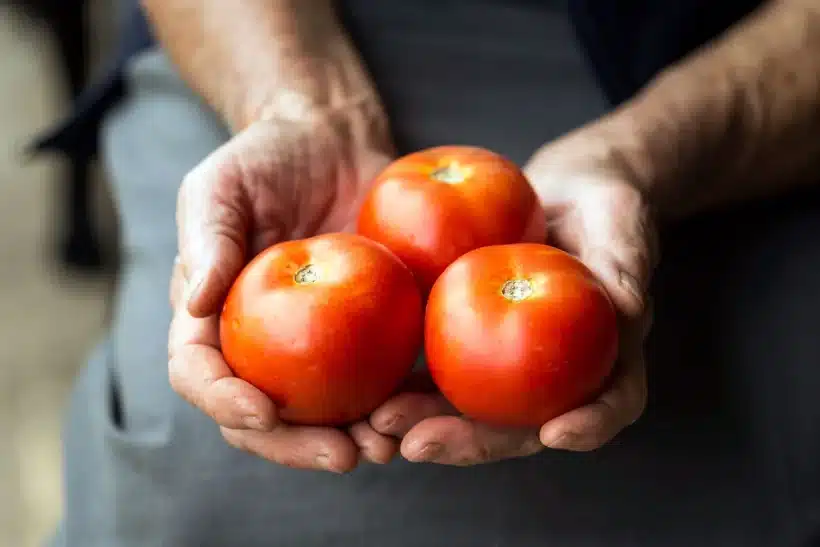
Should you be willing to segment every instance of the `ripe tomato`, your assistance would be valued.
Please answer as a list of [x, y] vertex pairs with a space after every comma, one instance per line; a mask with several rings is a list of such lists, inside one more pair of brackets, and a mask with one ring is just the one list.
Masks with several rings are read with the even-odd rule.
[[221, 314], [220, 329], [222, 353], [235, 375], [258, 387], [274, 401], [283, 421], [296, 424], [319, 425], [343, 425], [363, 418], [386, 400], [410, 371], [420, 351], [423, 326], [423, 304], [417, 285], [409, 269], [386, 248], [361, 236], [350, 234], [330, 234], [275, 245], [260, 254], [245, 267], [230, 291]]
[[358, 232], [385, 245], [413, 270], [424, 292], [428, 291], [438, 277], [450, 263], [468, 251], [484, 246], [528, 241], [543, 242], [545, 237], [545, 222], [534, 191], [524, 174], [514, 163], [500, 155], [481, 148], [462, 146], [443, 146], [414, 153], [396, 160], [379, 175], [364, 202], [358, 220]]
[[445, 397], [462, 413], [480, 421], [503, 426], [540, 426], [551, 419], [588, 402], [599, 393], [611, 371], [617, 354], [618, 336], [615, 310], [604, 288], [582, 263], [567, 253], [545, 245], [525, 243], [481, 248], [464, 255], [450, 266], [433, 286], [427, 305], [425, 335], [426, 353], [431, 376]]

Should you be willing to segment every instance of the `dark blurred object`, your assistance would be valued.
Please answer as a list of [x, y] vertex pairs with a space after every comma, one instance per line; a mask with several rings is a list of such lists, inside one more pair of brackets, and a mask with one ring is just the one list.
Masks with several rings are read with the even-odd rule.
[[[66, 267], [91, 272], [99, 271], [103, 265], [102, 247], [95, 229], [91, 203], [92, 193], [91, 166], [92, 156], [82, 150], [67, 154], [70, 166], [66, 181], [60, 184], [63, 230], [59, 249], [60, 259]], [[27, 14], [45, 23], [55, 36], [63, 77], [73, 101], [84, 88], [89, 73], [89, 48], [87, 11], [89, 0], [0, 0], [0, 2], [9, 2]]]

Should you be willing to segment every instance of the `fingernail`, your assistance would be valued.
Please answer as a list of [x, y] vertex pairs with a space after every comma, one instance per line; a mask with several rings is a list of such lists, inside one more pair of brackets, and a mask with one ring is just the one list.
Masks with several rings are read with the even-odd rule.
[[421, 448], [416, 454], [415, 461], [434, 461], [442, 455], [444, 451], [444, 446], [439, 443], [428, 443]]
[[315, 461], [316, 465], [322, 469], [336, 473], [340, 473], [340, 471], [332, 467], [331, 463], [331, 459], [329, 454], [325, 452], [321, 452], [316, 456]]
[[248, 415], [243, 418], [244, 425], [250, 429], [258, 431], [265, 431], [268, 429], [265, 425], [263, 421], [259, 416], [253, 415]]

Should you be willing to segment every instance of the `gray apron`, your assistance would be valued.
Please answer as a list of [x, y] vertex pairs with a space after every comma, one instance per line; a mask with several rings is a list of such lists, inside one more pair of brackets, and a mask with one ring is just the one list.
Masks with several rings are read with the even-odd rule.
[[[366, 464], [345, 476], [285, 469], [232, 449], [223, 442], [214, 423], [175, 396], [167, 382], [168, 279], [176, 249], [174, 218], [177, 186], [187, 172], [229, 137], [223, 125], [184, 85], [162, 53], [149, 53], [135, 60], [129, 70], [130, 97], [109, 116], [103, 132], [104, 159], [120, 213], [125, 261], [110, 332], [93, 354], [74, 391], [65, 431], [66, 516], [54, 542], [57, 547], [660, 547], [808, 547], [820, 528], [820, 347], [816, 309], [820, 309], [820, 207], [816, 198], [770, 205], [768, 210], [735, 212], [730, 219], [699, 218], [667, 235], [665, 261], [657, 283], [657, 325], [652, 342], [651, 402], [646, 417], [606, 448], [588, 455], [547, 451], [535, 457], [464, 469], [397, 461], [385, 467]], [[449, 143], [477, 144], [496, 149], [522, 163], [537, 146], [601, 114], [605, 107], [561, 13], [544, 6], [471, 2], [394, 3], [382, 10], [352, 0], [345, 3], [344, 17], [364, 53], [385, 98], [402, 150]]]

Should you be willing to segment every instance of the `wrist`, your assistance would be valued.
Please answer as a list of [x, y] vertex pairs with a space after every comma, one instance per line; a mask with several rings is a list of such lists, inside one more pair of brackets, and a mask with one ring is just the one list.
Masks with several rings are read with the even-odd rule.
[[696, 211], [707, 197], [711, 186], [705, 182], [712, 179], [716, 173], [725, 171], [725, 167], [715, 163], [728, 154], [727, 147], [738, 141], [737, 135], [732, 139], [728, 132], [740, 129], [732, 125], [734, 115], [728, 82], [699, 78], [690, 73], [672, 69], [657, 78], [636, 96], [612, 113], [604, 122], [611, 134], [610, 140], [636, 184], [644, 194], [661, 221], [677, 220]]
[[282, 44], [279, 52], [270, 62], [276, 66], [260, 84], [247, 86], [232, 110], [236, 113], [230, 117], [237, 121], [239, 130], [259, 120], [283, 119], [291, 121], [300, 121], [324, 116], [344, 110], [380, 106], [378, 95], [367, 71], [344, 30], [339, 24], [334, 22], [325, 26], [321, 39], [315, 41], [309, 38], [313, 31], [301, 33], [299, 37]]
[[669, 189], [674, 187], [673, 181], [679, 176], [669, 159], [672, 154], [656, 141], [654, 141], [645, 121], [634, 105], [625, 105], [590, 125], [578, 130], [574, 135], [581, 140], [578, 148], [583, 150], [583, 161], [592, 164], [594, 169], [601, 169], [611, 176], [628, 183], [640, 192], [653, 217], [661, 221], [677, 216], [676, 205], [669, 195]]
[[766, 186], [779, 186], [790, 173], [801, 166], [800, 158], [807, 156], [805, 143], [817, 139], [801, 139], [810, 123], [803, 120], [816, 120], [817, 72], [807, 62], [818, 42], [797, 32], [818, 8], [802, 2], [770, 2], [715, 40], [664, 70], [636, 95], [613, 114], [630, 132], [637, 143], [634, 163], [646, 166], [645, 190], [663, 218], [674, 220], [732, 200], [750, 198], [765, 191]]
[[240, 2], [225, 2], [221, 0], [141, 0], [156, 36], [178, 68], [183, 79], [237, 132], [259, 119], [263, 111], [277, 107], [284, 112], [328, 102], [327, 89], [342, 90], [354, 95], [349, 89], [366, 86], [364, 73], [339, 21], [332, 0], [244, 0]]

